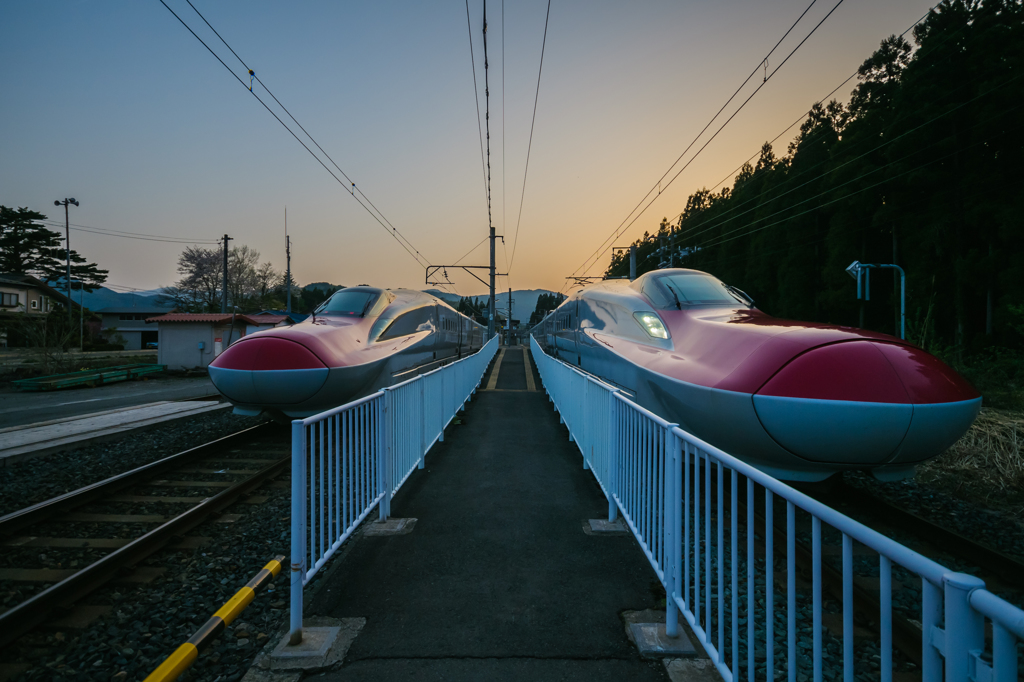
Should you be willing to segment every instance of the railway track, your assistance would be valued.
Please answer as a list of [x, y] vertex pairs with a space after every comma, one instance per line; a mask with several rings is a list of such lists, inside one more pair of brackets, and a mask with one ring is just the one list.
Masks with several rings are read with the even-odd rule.
[[[0, 647], [6, 646], [22, 635], [50, 619], [112, 579], [131, 579], [141, 561], [166, 546], [191, 550], [203, 539], [186, 537], [186, 533], [271, 480], [288, 472], [290, 459], [287, 434], [264, 423], [0, 517], [0, 545], [4, 545], [4, 565], [0, 569], [0, 583], [20, 586], [31, 595], [0, 614]], [[85, 551], [91, 559], [80, 568], [74, 558]], [[48, 565], [40, 566], [43, 558], [49, 556]], [[259, 497], [248, 500], [259, 504]], [[50, 567], [56, 558], [57, 568]]]

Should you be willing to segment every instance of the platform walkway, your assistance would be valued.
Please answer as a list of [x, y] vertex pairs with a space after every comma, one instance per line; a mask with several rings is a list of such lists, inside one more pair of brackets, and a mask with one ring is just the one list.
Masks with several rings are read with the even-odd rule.
[[416, 679], [421, 680], [669, 680], [663, 662], [641, 659], [627, 635], [623, 617], [630, 611], [664, 608], [664, 591], [631, 535], [594, 535], [583, 532], [588, 519], [605, 517], [607, 504], [541, 387], [540, 379], [522, 346], [502, 349], [458, 425], [428, 454], [426, 470], [416, 472], [393, 501], [392, 515], [418, 519], [411, 534], [383, 537], [361, 537], [342, 560], [306, 613], [337, 618], [366, 617], [366, 625], [351, 646], [341, 668], [325, 673], [324, 680]]
[[153, 426], [169, 421], [227, 408], [230, 404], [213, 400], [178, 401], [162, 401], [57, 419], [31, 424], [0, 428], [0, 467], [28, 458], [41, 456], [84, 446], [117, 437], [130, 431]]

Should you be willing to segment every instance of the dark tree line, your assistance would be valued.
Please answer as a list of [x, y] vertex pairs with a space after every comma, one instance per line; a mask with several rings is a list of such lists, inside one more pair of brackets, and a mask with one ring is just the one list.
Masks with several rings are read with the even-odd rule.
[[551, 294], [541, 294], [538, 298], [535, 310], [531, 315], [529, 322], [529, 326], [537, 325], [548, 313], [556, 308], [565, 300], [566, 296], [560, 293], [553, 293]]
[[[766, 142], [755, 165], [745, 164], [731, 186], [717, 192], [701, 189], [690, 196], [681, 214], [638, 241], [638, 273], [673, 264], [707, 271], [749, 293], [766, 312], [783, 317], [853, 325], [898, 334], [899, 282], [888, 271], [872, 273], [871, 301], [862, 306], [856, 299], [856, 283], [843, 271], [853, 261], [900, 264], [907, 272], [908, 337], [956, 361], [993, 346], [1020, 348], [1024, 339], [1024, 190], [1021, 161], [1024, 152], [1024, 4], [1021, 0], [946, 0], [913, 31], [914, 46], [896, 35], [886, 39], [859, 69], [859, 82], [847, 106], [836, 101], [815, 104], [783, 157]], [[628, 252], [613, 258], [607, 276], [629, 274]]]

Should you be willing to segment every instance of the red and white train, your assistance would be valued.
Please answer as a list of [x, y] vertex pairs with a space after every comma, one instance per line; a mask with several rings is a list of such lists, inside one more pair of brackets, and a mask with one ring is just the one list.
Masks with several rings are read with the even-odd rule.
[[650, 272], [633, 281], [609, 280], [582, 288], [534, 328], [533, 333], [548, 352], [622, 389], [641, 405], [721, 449], [785, 480], [816, 481], [842, 470], [868, 470], [885, 481], [909, 476], [916, 464], [939, 455], [967, 431], [981, 407], [981, 395], [955, 371], [922, 349], [895, 337], [854, 328], [776, 319], [756, 309], [748, 296], [708, 274], [686, 268]]
[[235, 405], [235, 413], [254, 415], [266, 411], [278, 417], [301, 418], [327, 410], [428, 371], [481, 349], [484, 339], [484, 328], [437, 298], [423, 292], [403, 289], [387, 290], [360, 285], [335, 292], [309, 319], [290, 327], [270, 329], [245, 336], [225, 350], [208, 367], [214, 386]]

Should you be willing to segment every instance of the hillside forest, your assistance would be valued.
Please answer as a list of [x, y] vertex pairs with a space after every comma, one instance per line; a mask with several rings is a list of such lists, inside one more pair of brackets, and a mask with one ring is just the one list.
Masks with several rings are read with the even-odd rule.
[[[1024, 192], [1020, 160], [1024, 154], [1024, 3], [1019, 0], [944, 0], [909, 35], [888, 37], [859, 68], [857, 85], [847, 105], [835, 100], [814, 104], [783, 154], [770, 141], [738, 171], [731, 186], [703, 188], [690, 195], [681, 213], [638, 240], [638, 274], [662, 267], [686, 267], [706, 271], [749, 293], [764, 312], [781, 317], [856, 326], [899, 335], [899, 279], [889, 270], [872, 273], [870, 302], [857, 301], [855, 281], [844, 271], [852, 262], [898, 264], [906, 271], [907, 338], [955, 365], [985, 393], [986, 403], [1020, 408], [1024, 366]], [[629, 252], [618, 252], [605, 276], [629, 274]]]

